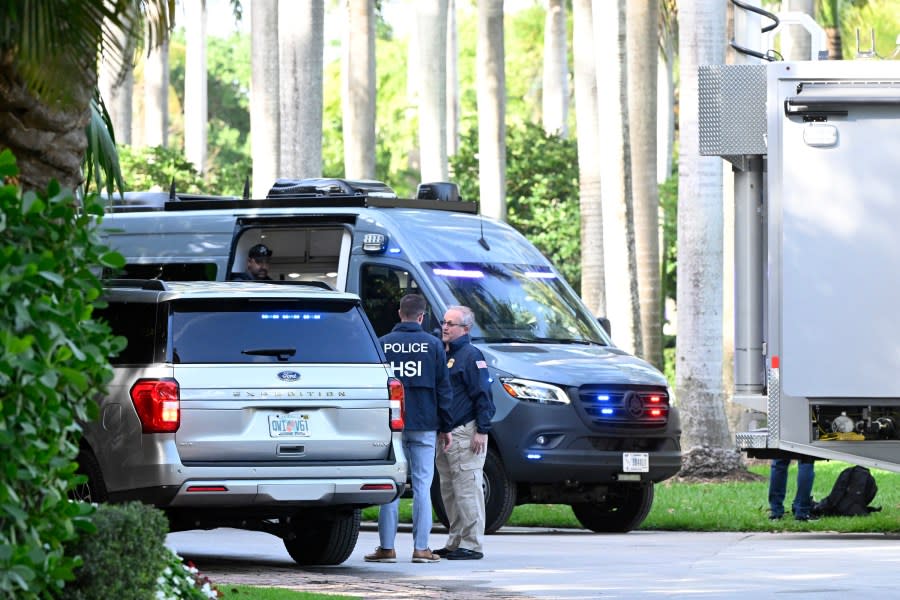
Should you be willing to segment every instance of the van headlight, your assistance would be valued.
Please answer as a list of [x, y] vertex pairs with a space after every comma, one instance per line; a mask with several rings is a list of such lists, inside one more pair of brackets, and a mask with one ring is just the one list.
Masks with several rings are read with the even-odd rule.
[[546, 383], [535, 381], [516, 378], [501, 378], [500, 381], [506, 391], [514, 398], [518, 400], [543, 404], [569, 404], [570, 400], [566, 393], [559, 387]]

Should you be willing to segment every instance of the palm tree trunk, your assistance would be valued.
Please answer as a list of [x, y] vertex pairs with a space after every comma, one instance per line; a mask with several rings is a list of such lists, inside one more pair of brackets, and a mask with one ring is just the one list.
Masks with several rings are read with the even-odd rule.
[[504, 26], [503, 0], [478, 0], [478, 20], [476, 64], [478, 120], [479, 168], [480, 197], [483, 214], [501, 220], [506, 221], [506, 184], [505, 75]]
[[322, 173], [324, 11], [323, 0], [306, 0], [300, 3], [293, 0], [280, 0], [278, 29], [280, 70], [279, 74], [281, 129], [280, 143], [281, 173], [289, 177], [320, 177]]
[[149, 51], [144, 64], [144, 130], [143, 143], [147, 146], [167, 146], [168, 140], [168, 99], [169, 77], [168, 52], [168, 42], [167, 40]]
[[196, 170], [201, 173], [205, 171], [207, 151], [208, 110], [207, 97], [206, 30], [206, 0], [195, 0], [185, 4], [185, 32], [186, 42], [184, 108], [184, 138], [186, 158], [193, 163]]
[[460, 97], [459, 92], [458, 57], [458, 42], [456, 8], [456, 0], [448, 0], [446, 67], [447, 127], [447, 153], [449, 157], [456, 154], [459, 148]]
[[657, 34], [659, 14], [657, 1], [627, 2], [628, 109], [630, 130], [632, 186], [634, 207], [635, 243], [643, 357], [659, 369], [663, 369], [661, 307], [661, 280], [659, 246], [659, 197], [656, 179], [656, 163], [657, 69], [658, 41]]
[[344, 161], [345, 177], [352, 178], [375, 179], [375, 137], [376, 94], [375, 33], [375, 8], [373, 0], [347, 0], [346, 4], [348, 24], [343, 41], [344, 47], [342, 77], [342, 99], [344, 139]]
[[429, 74], [426, 85], [420, 85], [418, 89], [420, 169], [422, 181], [445, 181], [448, 177], [446, 108], [447, 0], [427, 0], [416, 3], [418, 46], [420, 64]]
[[599, 120], [598, 95], [592, 19], [592, 0], [573, 0], [573, 46], [575, 102], [579, 175], [579, 188], [581, 227], [581, 297], [595, 316], [607, 316], [605, 287], [603, 227], [600, 181], [600, 164], [597, 158], [601, 151], [601, 141], [599, 133]]
[[603, 207], [604, 250], [608, 316], [616, 332], [614, 338], [618, 346], [631, 353], [642, 355], [642, 346], [634, 237], [633, 203], [630, 164], [631, 158], [627, 90], [625, 11], [624, 0], [595, 3], [593, 12], [596, 66], [599, 77], [598, 88], [605, 91], [599, 94], [600, 133], [604, 141], [597, 159], [601, 165], [601, 192]]
[[544, 33], [542, 104], [543, 129], [549, 134], [557, 134], [564, 138], [568, 136], [567, 124], [569, 95], [568, 78], [566, 11], [563, 0], [547, 0], [547, 6]]
[[[690, 473], [694, 459], [702, 462], [703, 454], [732, 447], [724, 405], [722, 330], [723, 284], [722, 277], [723, 227], [722, 160], [717, 157], [701, 157], [699, 153], [698, 102], [698, 66], [708, 64], [722, 64], [724, 60], [726, 7], [718, 0], [681, 0], [679, 4], [680, 92], [679, 120], [678, 257], [676, 380], [677, 398], [683, 424], [682, 443], [686, 455], [682, 472]], [[731, 471], [739, 461], [739, 456], [731, 463], [721, 461], [722, 474]]]
[[133, 37], [126, 30], [112, 25], [108, 26], [115, 32], [116, 45], [124, 49], [119, 55], [113, 52], [106, 52], [101, 55], [99, 83], [100, 94], [110, 115], [117, 144], [131, 145], [132, 141], [132, 118], [133, 112], [132, 105], [134, 85], [134, 70], [133, 65], [135, 45]]
[[253, 174], [252, 193], [254, 198], [263, 198], [280, 174], [280, 122], [279, 63], [278, 39], [271, 33], [278, 30], [278, 0], [254, 0], [251, 6], [251, 87], [250, 107]]
[[76, 189], [83, 180], [81, 165], [87, 145], [85, 129], [90, 118], [90, 100], [97, 83], [97, 72], [75, 71], [81, 79], [81, 85], [72, 85], [73, 97], [66, 108], [45, 104], [29, 90], [16, 70], [13, 53], [0, 53], [0, 150], [9, 148], [16, 157], [19, 170], [19, 182], [24, 190], [45, 190], [51, 179], [70, 189]]

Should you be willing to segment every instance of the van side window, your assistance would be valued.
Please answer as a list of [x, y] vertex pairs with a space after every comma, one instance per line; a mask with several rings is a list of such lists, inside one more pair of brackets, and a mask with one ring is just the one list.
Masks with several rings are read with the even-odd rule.
[[138, 264], [130, 263], [125, 265], [121, 272], [115, 272], [111, 269], [105, 268], [102, 275], [104, 279], [113, 278], [136, 279], [159, 279], [167, 281], [216, 281], [217, 265], [213, 263], [166, 263]]
[[94, 312], [94, 317], [104, 320], [111, 327], [113, 335], [124, 336], [127, 340], [127, 346], [116, 356], [110, 358], [112, 366], [118, 366], [132, 364], [150, 364], [155, 362], [155, 335], [156, 305], [146, 303], [119, 303], [114, 306], [111, 302], [108, 308], [98, 310]]
[[[418, 284], [408, 271], [390, 266], [377, 264], [367, 264], [360, 271], [361, 279], [359, 289], [364, 309], [378, 336], [386, 335], [400, 321], [398, 313], [400, 299], [404, 294], [421, 292]], [[425, 330], [430, 331], [429, 326], [430, 320], [427, 313], [426, 320], [422, 323]]]

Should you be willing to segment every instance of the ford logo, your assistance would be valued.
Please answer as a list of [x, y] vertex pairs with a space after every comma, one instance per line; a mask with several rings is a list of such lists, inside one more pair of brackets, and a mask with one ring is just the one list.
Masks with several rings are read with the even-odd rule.
[[288, 382], [292, 382], [296, 381], [300, 379], [300, 374], [296, 372], [292, 371], [283, 371], [278, 373], [278, 378], [283, 381]]

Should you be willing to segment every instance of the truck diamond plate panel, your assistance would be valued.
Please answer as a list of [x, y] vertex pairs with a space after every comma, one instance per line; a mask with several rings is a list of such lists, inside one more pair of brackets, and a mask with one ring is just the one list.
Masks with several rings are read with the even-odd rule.
[[766, 94], [766, 65], [706, 65], [699, 68], [699, 132], [700, 154], [708, 156], [766, 155]]

